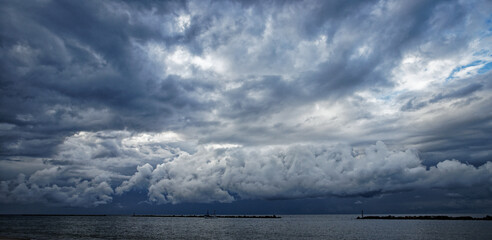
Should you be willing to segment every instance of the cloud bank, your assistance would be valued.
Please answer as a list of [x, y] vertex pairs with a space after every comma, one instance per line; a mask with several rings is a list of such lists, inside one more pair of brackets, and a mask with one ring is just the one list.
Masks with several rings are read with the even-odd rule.
[[[433, 166], [424, 166], [416, 150], [390, 150], [382, 141], [363, 149], [355, 149], [347, 145], [337, 145], [333, 146], [319, 145], [268, 146], [260, 148], [233, 146], [195, 145], [187, 151], [180, 149], [179, 136], [170, 133], [162, 134], [141, 134], [133, 135], [128, 132], [80, 134], [67, 140], [59, 157], [70, 157], [76, 161], [74, 153], [83, 154], [79, 165], [73, 162], [68, 165], [48, 168], [36, 171], [28, 178], [21, 174], [16, 180], [1, 181], [2, 202], [40, 202], [72, 206], [95, 206], [111, 202], [114, 194], [123, 195], [131, 191], [146, 192], [149, 202], [160, 204], [169, 203], [175, 204], [186, 202], [221, 202], [226, 203], [243, 199], [288, 199], [325, 197], [329, 196], [344, 197], [356, 196], [369, 197], [396, 192], [438, 188], [456, 191], [472, 187], [476, 187], [492, 195], [492, 161], [477, 167], [454, 160], [445, 160]], [[120, 173], [125, 169], [123, 159], [127, 159], [126, 166], [139, 165], [134, 173], [127, 177]], [[87, 157], [95, 162], [86, 167]], [[110, 152], [114, 146], [120, 146], [118, 152]], [[121, 163], [119, 167], [113, 165], [117, 162]]]

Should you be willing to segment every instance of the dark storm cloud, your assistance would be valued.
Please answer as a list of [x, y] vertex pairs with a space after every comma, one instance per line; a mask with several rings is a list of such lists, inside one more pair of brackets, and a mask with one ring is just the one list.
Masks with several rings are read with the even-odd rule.
[[479, 83], [474, 83], [469, 85], [455, 90], [449, 91], [445, 93], [440, 93], [434, 96], [427, 101], [423, 101], [419, 102], [416, 97], [411, 98], [413, 99], [408, 100], [406, 104], [401, 107], [401, 111], [413, 111], [418, 110], [427, 106], [427, 105], [437, 103], [444, 100], [453, 100], [466, 97], [483, 88], [483, 85]]
[[491, 140], [486, 134], [492, 130], [490, 126], [492, 115], [487, 111], [482, 110], [492, 107], [490, 99], [490, 91], [487, 87], [491, 75], [490, 73], [465, 80], [473, 83], [464, 85], [463, 83], [453, 84], [448, 84], [447, 88], [442, 90], [438, 93], [431, 92], [423, 95], [421, 94], [408, 100], [400, 109], [407, 112], [424, 113], [433, 113], [433, 119], [425, 124], [413, 126], [419, 130], [412, 133], [407, 141], [417, 144], [419, 149], [423, 152], [423, 156], [429, 164], [434, 164], [446, 158], [454, 158], [477, 165], [490, 161], [492, 144]]
[[[484, 185], [490, 182], [491, 114], [483, 109], [491, 109], [490, 60], [490, 3], [483, 1], [380, 1], [178, 1], [152, 2], [130, 1], [71, 1], [1, 2], [0, 15], [0, 161], [2, 202], [40, 202], [50, 204], [91, 207], [110, 203], [114, 196], [144, 191], [148, 201], [158, 203], [203, 202], [229, 202], [239, 199], [281, 199], [334, 196], [347, 197], [365, 197], [438, 187], [457, 194], [465, 194], [464, 188], [471, 187], [491, 193]], [[465, 176], [460, 180], [455, 180], [461, 171]]]
[[[107, 2], [102, 4], [96, 1], [75, 2], [57, 1], [46, 2], [5, 2], [2, 11], [2, 73], [1, 122], [15, 125], [14, 133], [2, 141], [3, 153], [9, 155], [35, 155], [46, 156], [52, 154], [50, 150], [66, 136], [76, 131], [85, 130], [118, 129], [126, 127], [136, 129], [161, 129], [163, 124], [179, 109], [195, 110], [205, 103], [199, 102], [188, 95], [198, 89], [212, 87], [190, 81], [182, 81], [177, 77], [170, 76], [165, 79], [159, 79], [151, 73], [141, 71], [147, 63], [134, 48], [132, 42], [160, 41], [169, 46], [178, 42], [180, 36], [174, 36], [162, 31], [156, 26], [143, 24], [133, 15], [144, 14], [152, 9], [154, 4], [146, 5], [134, 2]], [[158, 14], [169, 14], [185, 8], [185, 3], [158, 4]], [[17, 141], [19, 147], [14, 150], [7, 146]], [[121, 12], [113, 11], [121, 7]], [[33, 149], [45, 149], [41, 152]]]
[[[321, 35], [327, 36], [323, 40], [326, 44], [335, 46], [337, 50], [332, 52], [328, 60], [315, 65], [313, 70], [303, 71], [293, 80], [287, 81], [280, 76], [274, 75], [248, 81], [240, 87], [225, 93], [225, 102], [231, 102], [223, 112], [226, 116], [244, 120], [267, 115], [285, 108], [325, 99], [336, 99], [349, 95], [358, 90], [366, 88], [375, 90], [384, 87], [390, 87], [393, 83], [389, 81], [388, 69], [392, 69], [404, 53], [409, 49], [424, 44], [436, 44], [434, 37], [438, 37], [442, 33], [460, 27], [461, 21], [455, 20], [464, 18], [463, 9], [455, 7], [447, 7], [447, 3], [421, 1], [396, 5], [394, 11], [388, 13], [384, 12], [388, 6], [381, 2], [383, 10], [382, 16], [374, 16], [375, 5], [366, 1], [356, 2], [329, 2], [315, 3], [309, 14], [301, 13], [301, 17], [291, 16], [293, 20], [289, 21], [282, 18], [281, 11], [273, 13], [273, 18], [278, 18], [278, 25], [274, 25], [274, 31], [280, 35], [286, 34], [294, 28], [298, 36], [290, 36], [306, 40]], [[268, 47], [258, 60], [265, 65], [276, 69], [275, 63], [280, 60], [289, 61], [284, 52], [292, 47], [289, 40], [279, 40], [274, 38], [277, 44], [267, 45]], [[453, 43], [446, 46], [435, 47], [441, 51], [453, 51]], [[283, 7], [293, 11], [298, 10], [299, 6], [292, 3]], [[434, 33], [430, 30], [437, 21], [439, 31]], [[364, 47], [369, 47], [371, 51], [367, 53], [360, 53]], [[252, 93], [260, 93], [253, 99], [247, 95]], [[238, 53], [242, 53], [241, 49], [236, 49]], [[434, 54], [438, 50], [433, 50], [430, 54]], [[253, 65], [261, 69], [262, 65]], [[289, 24], [288, 27], [279, 23]]]
[[[299, 3], [289, 2], [279, 4], [263, 3], [239, 5], [258, 14], [259, 32], [248, 26], [248, 22], [256, 18], [238, 15], [238, 20], [227, 25], [237, 30], [227, 31], [218, 27], [220, 22], [229, 23], [228, 13], [218, 11], [222, 8], [241, 11], [234, 2], [219, 2], [205, 3], [206, 11], [198, 13], [191, 18], [190, 25], [184, 32], [176, 33], [140, 19], [138, 15], [155, 14], [156, 19], [167, 20], [177, 16], [180, 11], [188, 12], [188, 4], [183, 2], [158, 4], [147, 4], [132, 2], [101, 3], [89, 1], [83, 3], [54, 1], [45, 3], [7, 3], [2, 20], [3, 52], [11, 58], [4, 58], [2, 65], [6, 68], [3, 87], [2, 122], [15, 124], [20, 132], [34, 131], [54, 140], [46, 141], [46, 146], [52, 146], [65, 136], [79, 130], [96, 130], [129, 128], [139, 130], [159, 130], [170, 126], [183, 127], [182, 119], [188, 119], [187, 125], [199, 120], [197, 110], [218, 109], [220, 114], [236, 121], [255, 119], [292, 107], [323, 99], [336, 99], [363, 88], [375, 88], [392, 85], [388, 80], [387, 70], [393, 67], [404, 50], [428, 41], [430, 33], [430, 23], [437, 22], [441, 33], [461, 23], [455, 19], [464, 17], [463, 10], [435, 2], [416, 2], [396, 5], [394, 11], [383, 12], [389, 3], [380, 2], [380, 6], [365, 1], [347, 2], [319, 2], [309, 6], [312, 11], [302, 12]], [[279, 36], [266, 41], [261, 54], [249, 56], [268, 67], [280, 68], [282, 59], [290, 61], [284, 53], [300, 40], [311, 40], [320, 35], [326, 35], [325, 43], [337, 47], [328, 60], [315, 65], [313, 69], [299, 75], [292, 81], [287, 81], [281, 76], [260, 76], [251, 81], [246, 80], [240, 88], [223, 92], [221, 103], [199, 100], [196, 95], [211, 93], [218, 89], [217, 83], [203, 83], [198, 79], [184, 79], [178, 76], [159, 77], [145, 65], [152, 65], [134, 45], [156, 42], [170, 48], [176, 45], [182, 45], [193, 53], [202, 54], [204, 48], [226, 46], [237, 36], [256, 39], [265, 34], [265, 19], [270, 13], [272, 17], [272, 31]], [[232, 57], [239, 57], [249, 45], [232, 46]], [[296, 38], [279, 44], [274, 43], [294, 29]], [[261, 65], [241, 59], [247, 69], [261, 69]], [[365, 44], [372, 50], [361, 57], [358, 52]], [[21, 146], [31, 137], [18, 138], [23, 134], [16, 134]], [[82, 116], [84, 112], [91, 112], [101, 119]], [[285, 17], [290, 11], [300, 12], [299, 16]], [[371, 13], [379, 8], [383, 11], [379, 17]], [[248, 95], [252, 93], [261, 95], [253, 99]], [[16, 154], [29, 150], [23, 147]]]
[[441, 93], [429, 100], [430, 103], [435, 103], [443, 100], [448, 99], [462, 98], [471, 94], [483, 88], [483, 85], [482, 85], [478, 83], [474, 83], [460, 89], [447, 93], [443, 94]]

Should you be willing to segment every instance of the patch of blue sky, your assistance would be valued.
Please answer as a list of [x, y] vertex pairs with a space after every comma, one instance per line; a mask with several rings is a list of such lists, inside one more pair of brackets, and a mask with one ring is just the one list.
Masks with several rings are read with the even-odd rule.
[[492, 13], [486, 20], [486, 24], [487, 32], [486, 31], [485, 36], [491, 36], [492, 34]]
[[477, 73], [479, 74], [483, 74], [491, 70], [492, 68], [492, 62], [488, 62], [488, 63], [484, 65], [484, 66], [479, 69], [478, 69]]
[[492, 36], [492, 13], [485, 21], [485, 25], [483, 26], [482, 31], [478, 32], [478, 37], [479, 35], [480, 39], [487, 38], [491, 36]]
[[446, 82], [448, 81], [457, 78], [453, 75], [467, 68], [476, 66], [484, 64], [488, 64], [489, 63], [483, 60], [477, 60], [465, 65], [459, 66], [453, 69], [449, 76], [446, 78]]

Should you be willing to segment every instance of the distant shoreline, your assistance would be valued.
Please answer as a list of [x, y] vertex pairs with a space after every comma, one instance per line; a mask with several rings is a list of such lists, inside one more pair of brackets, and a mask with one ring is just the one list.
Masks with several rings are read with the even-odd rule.
[[440, 215], [436, 216], [396, 216], [389, 215], [385, 216], [368, 216], [360, 217], [360, 216], [355, 219], [359, 219], [363, 220], [368, 219], [373, 219], [396, 220], [488, 220], [488, 221], [492, 220], [492, 216], [487, 215], [487, 216], [480, 218], [476, 218], [469, 216], [460, 216], [456, 217]]

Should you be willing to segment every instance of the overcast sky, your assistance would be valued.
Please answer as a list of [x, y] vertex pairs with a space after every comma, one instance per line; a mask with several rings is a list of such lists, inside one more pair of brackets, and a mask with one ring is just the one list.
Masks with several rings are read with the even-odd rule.
[[0, 1], [0, 213], [67, 211], [126, 213], [136, 211], [159, 212], [199, 212], [212, 207], [228, 212], [349, 213], [365, 208], [375, 212], [401, 211], [406, 212], [492, 212], [492, 3], [486, 0], [438, 1], [154, 1], [37, 1]]

